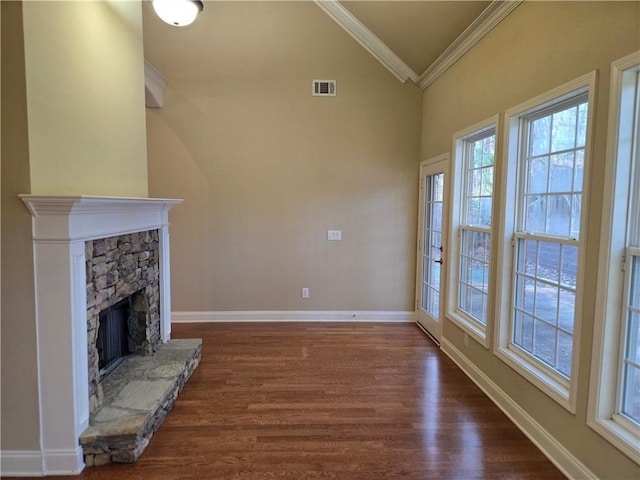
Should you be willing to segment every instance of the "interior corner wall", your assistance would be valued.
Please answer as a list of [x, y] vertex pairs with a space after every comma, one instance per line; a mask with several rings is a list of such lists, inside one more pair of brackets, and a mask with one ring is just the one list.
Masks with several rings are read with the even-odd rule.
[[39, 449], [39, 411], [38, 394], [33, 267], [33, 252], [31, 238], [31, 216], [17, 195], [30, 192], [29, 159], [28, 141], [23, 38], [22, 33], [22, 2], [0, 2], [1, 16], [1, 121], [1, 229], [2, 233], [0, 245], [2, 266], [0, 279], [1, 305], [0, 316], [1, 354], [1, 391], [0, 416], [2, 424], [0, 441], [3, 450], [30, 451]]
[[[185, 202], [171, 211], [172, 310], [176, 311], [413, 311], [419, 153], [422, 91], [413, 84], [402, 84], [312, 2], [210, 2], [193, 26], [178, 30], [160, 22], [147, 4], [144, 8], [145, 57], [168, 78], [163, 108], [147, 110], [150, 193], [155, 196], [185, 198]], [[312, 97], [313, 79], [337, 80], [337, 97]], [[342, 241], [327, 241], [327, 230], [342, 230]], [[310, 288], [310, 298], [301, 299], [301, 287]]]
[[131, 196], [148, 197], [144, 85], [144, 64], [142, 38], [141, 2], [133, 1], [27, 1], [23, 5], [31, 186], [33, 194]]
[[[458, 131], [594, 70], [598, 71], [594, 130], [588, 203], [589, 207], [581, 337], [579, 341], [580, 355], [576, 414], [569, 413], [484, 348], [473, 342], [465, 349], [462, 331], [449, 321], [444, 322], [444, 337], [593, 473], [603, 479], [634, 479], [640, 476], [639, 466], [611, 445], [586, 425], [596, 291], [596, 282], [601, 219], [611, 62], [640, 48], [640, 4], [636, 2], [599, 2], [524, 2], [424, 92], [423, 100], [422, 158], [429, 158], [451, 150], [453, 134]], [[496, 171], [500, 179], [501, 157], [497, 156]], [[491, 267], [496, 271], [497, 257]], [[502, 142], [502, 124], [498, 133]], [[496, 198], [500, 198], [500, 190], [495, 190]]]

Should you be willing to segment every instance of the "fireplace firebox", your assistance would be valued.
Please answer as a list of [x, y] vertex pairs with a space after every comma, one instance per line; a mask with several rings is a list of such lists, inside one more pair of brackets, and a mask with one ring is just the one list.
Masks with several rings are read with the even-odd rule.
[[97, 347], [99, 362], [99, 373], [101, 379], [110, 373], [125, 357], [131, 353], [129, 346], [129, 315], [132, 310], [131, 297], [127, 298], [99, 313], [99, 326], [97, 338]]

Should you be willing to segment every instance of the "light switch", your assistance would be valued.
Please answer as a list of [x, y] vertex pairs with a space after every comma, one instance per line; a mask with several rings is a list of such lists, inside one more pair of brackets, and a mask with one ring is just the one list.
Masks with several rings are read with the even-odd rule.
[[328, 240], [333, 241], [340, 241], [341, 239], [341, 230], [328, 230], [328, 237], [327, 235]]

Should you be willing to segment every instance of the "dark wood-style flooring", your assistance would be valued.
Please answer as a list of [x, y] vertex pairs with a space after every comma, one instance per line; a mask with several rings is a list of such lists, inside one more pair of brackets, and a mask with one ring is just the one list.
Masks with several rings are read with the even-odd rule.
[[203, 338], [202, 362], [178, 398], [175, 406], [137, 464], [87, 468], [80, 476], [56, 478], [101, 480], [236, 479], [330, 479], [353, 480], [406, 479], [564, 479], [563, 475], [445, 355], [414, 324], [274, 323], [268, 324], [185, 324], [173, 326], [173, 338]]

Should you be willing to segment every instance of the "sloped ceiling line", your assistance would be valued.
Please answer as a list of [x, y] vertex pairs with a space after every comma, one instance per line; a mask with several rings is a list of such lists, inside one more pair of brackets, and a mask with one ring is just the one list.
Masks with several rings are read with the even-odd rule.
[[524, 0], [494, 0], [436, 60], [419, 76], [396, 54], [378, 37], [336, 0], [314, 0], [319, 7], [368, 51], [384, 66], [403, 83], [410, 80], [425, 89], [449, 68], [476, 44]]
[[524, 0], [516, 0], [496, 1], [494, 0], [440, 56], [420, 76], [417, 81], [418, 85], [424, 90], [456, 62], [519, 5]]
[[336, 0], [315, 0], [315, 2], [322, 10], [345, 30], [393, 74], [403, 83], [409, 80], [415, 83], [418, 79], [418, 75], [381, 40], [344, 7]]

